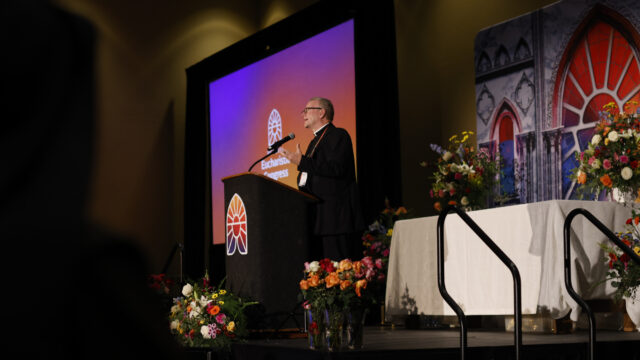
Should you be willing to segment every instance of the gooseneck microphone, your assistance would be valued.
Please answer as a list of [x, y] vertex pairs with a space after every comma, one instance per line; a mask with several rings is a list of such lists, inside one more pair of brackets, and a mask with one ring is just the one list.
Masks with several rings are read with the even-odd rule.
[[268, 147], [268, 153], [264, 156], [252, 164], [248, 171], [249, 172], [251, 172], [251, 170], [257, 163], [266, 158], [276, 153], [280, 146], [281, 146], [285, 143], [295, 138], [295, 137], [294, 133], [290, 133], [290, 134]]
[[290, 133], [290, 134], [280, 140], [277, 141], [270, 146], [269, 145], [268, 150], [276, 150], [285, 143], [295, 138], [295, 137], [294, 133]]

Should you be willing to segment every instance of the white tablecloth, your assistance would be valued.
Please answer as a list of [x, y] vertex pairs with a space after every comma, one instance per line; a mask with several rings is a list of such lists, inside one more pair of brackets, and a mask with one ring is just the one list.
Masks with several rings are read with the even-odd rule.
[[[564, 285], [563, 250], [563, 226], [566, 215], [575, 208], [584, 208], [590, 212], [612, 231], [622, 231], [631, 210], [616, 203], [608, 202], [555, 200], [469, 212], [470, 216], [518, 267], [522, 282], [522, 314], [534, 314], [548, 311], [553, 318], [562, 318], [572, 309], [571, 319], [576, 321], [581, 309], [568, 294]], [[433, 315], [456, 315], [437, 291], [437, 216], [399, 221], [395, 223], [390, 254], [385, 305], [387, 321], [398, 315], [418, 314]], [[513, 282], [510, 271], [468, 227], [456, 214], [450, 214], [445, 220], [445, 264], [446, 288], [467, 315], [513, 315]], [[614, 290], [609, 283], [593, 286], [605, 278], [607, 269], [604, 259], [604, 252], [598, 245], [607, 238], [581, 214], [573, 219], [571, 240], [572, 270], [572, 283], [576, 291], [586, 299], [601, 299], [612, 298]], [[636, 324], [640, 323], [640, 299], [633, 302], [627, 300], [627, 310]]]

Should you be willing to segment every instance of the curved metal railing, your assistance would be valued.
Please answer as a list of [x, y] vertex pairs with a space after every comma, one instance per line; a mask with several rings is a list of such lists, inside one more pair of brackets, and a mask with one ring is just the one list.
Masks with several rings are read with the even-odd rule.
[[564, 277], [566, 289], [569, 294], [582, 308], [586, 312], [589, 319], [589, 359], [594, 360], [596, 337], [596, 327], [595, 318], [593, 312], [587, 303], [577, 294], [572, 285], [571, 276], [571, 252], [570, 246], [571, 224], [574, 219], [577, 215], [583, 215], [617, 246], [635, 262], [640, 266], [640, 257], [636, 254], [627, 246], [608, 228], [587, 210], [578, 208], [571, 211], [567, 216], [564, 223]]
[[437, 239], [438, 287], [441, 294], [447, 303], [455, 311], [460, 323], [460, 337], [461, 359], [465, 359], [467, 344], [467, 326], [466, 317], [463, 311], [448, 293], [445, 286], [444, 247], [444, 222], [447, 215], [452, 211], [457, 213], [460, 217], [490, 249], [510, 270], [513, 278], [514, 288], [514, 336], [516, 359], [520, 359], [520, 355], [522, 344], [522, 321], [521, 298], [521, 280], [519, 272], [516, 266], [507, 256], [473, 220], [463, 211], [454, 206], [449, 205], [443, 210], [439, 216], [437, 226]]

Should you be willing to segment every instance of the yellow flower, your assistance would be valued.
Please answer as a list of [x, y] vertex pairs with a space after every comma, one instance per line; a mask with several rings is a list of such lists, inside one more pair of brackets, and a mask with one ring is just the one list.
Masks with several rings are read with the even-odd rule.
[[450, 142], [456, 138], [457, 136], [457, 134], [454, 135], [449, 138], [449, 142]]
[[212, 299], [215, 299], [219, 296], [217, 295], [219, 294], [215, 293], [213, 294], [212, 295]]
[[220, 305], [223, 305], [224, 303], [224, 301], [218, 301], [219, 306]]
[[235, 330], [235, 323], [236, 322], [232, 321], [228, 323], [226, 329], [227, 327], [227, 331], [232, 332]]
[[605, 146], [609, 144], [610, 141], [608, 137], [606, 138], [605, 138], [604, 142]]
[[635, 248], [633, 249], [635, 253], [639, 256], [640, 256], [640, 246], [635, 246], [637, 247], [633, 247]]
[[388, 231], [386, 235], [388, 236], [392, 236], [393, 232], [393, 229], [391, 228], [389, 229], [388, 230]]
[[200, 320], [199, 323], [201, 325], [205, 324], [204, 323], [204, 320]]
[[222, 295], [226, 294], [226, 290], [223, 289], [219, 291], [220, 295]]

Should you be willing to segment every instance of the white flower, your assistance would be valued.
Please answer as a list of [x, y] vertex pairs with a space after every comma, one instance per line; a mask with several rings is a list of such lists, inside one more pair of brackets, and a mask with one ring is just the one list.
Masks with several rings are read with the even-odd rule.
[[597, 169], [599, 169], [601, 164], [600, 160], [599, 159], [595, 159], [592, 163], [592, 165], [591, 163], [592, 168]]
[[593, 145], [597, 145], [602, 139], [601, 135], [597, 134], [596, 134], [592, 137], [591, 144]]
[[440, 166], [440, 171], [443, 175], [447, 175], [449, 172], [448, 168], [445, 166], [441, 167]]
[[195, 301], [190, 303], [191, 309], [191, 310], [189, 313], [189, 317], [196, 317], [200, 315], [201, 314], [201, 310], [197, 303]]
[[619, 137], [619, 134], [614, 130], [613, 130], [609, 132], [607, 136], [609, 140], [609, 141], [614, 142], [618, 141]]
[[319, 262], [317, 261], [312, 261], [309, 265], [309, 270], [312, 272], [317, 272], [320, 268]]
[[336, 261], [332, 261], [332, 263], [334, 267], [334, 268], [338, 269], [339, 267], [339, 263]]
[[455, 172], [459, 172], [460, 170], [458, 165], [456, 164], [451, 164], [450, 169], [451, 171], [455, 173]]
[[187, 283], [183, 288], [182, 290], [182, 294], [186, 297], [190, 296], [193, 292], [193, 287], [192, 285]]
[[170, 310], [172, 314], [173, 314], [177, 313], [180, 309], [180, 306], [176, 305], [173, 305]]
[[199, 303], [201, 307], [206, 307], [209, 303], [213, 301], [213, 300], [206, 298], [208, 297], [202, 296], [200, 297]]
[[450, 190], [454, 188], [454, 184], [453, 182], [449, 182], [447, 183], [446, 184], [447, 190]]
[[200, 330], [201, 333], [204, 339], [211, 339], [211, 337], [210, 330], [208, 325], [203, 325]]
[[179, 321], [177, 320], [173, 320], [170, 324], [170, 329], [173, 330], [177, 329], [178, 325], [179, 325]]
[[624, 167], [621, 171], [621, 177], [625, 180], [629, 180], [633, 175], [633, 171], [628, 167]]
[[466, 206], [469, 204], [469, 201], [467, 197], [465, 196], [463, 196], [460, 201], [461, 205]]
[[451, 152], [447, 151], [442, 155], [443, 160], [448, 161], [452, 158], [453, 154]]
[[634, 136], [633, 131], [632, 129], [627, 129], [623, 131], [619, 136], [623, 138], [628, 139]]

